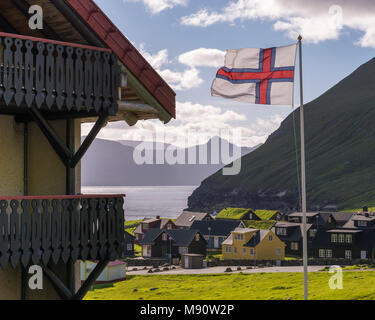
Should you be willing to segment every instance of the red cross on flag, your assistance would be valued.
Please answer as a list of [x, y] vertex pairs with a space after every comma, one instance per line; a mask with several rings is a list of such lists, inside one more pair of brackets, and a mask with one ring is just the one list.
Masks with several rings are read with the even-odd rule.
[[282, 105], [293, 105], [294, 99], [294, 79], [297, 48], [297, 44], [288, 46], [265, 49], [259, 49], [251, 48], [236, 50], [228, 50], [225, 59], [225, 66], [219, 70], [212, 86], [212, 96], [223, 97], [253, 104]]

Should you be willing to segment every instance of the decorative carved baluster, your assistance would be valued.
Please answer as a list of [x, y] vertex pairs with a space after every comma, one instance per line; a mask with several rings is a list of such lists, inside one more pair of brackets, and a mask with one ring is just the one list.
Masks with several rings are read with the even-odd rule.
[[64, 51], [64, 47], [60, 45], [59, 44], [56, 48], [57, 52], [56, 65], [56, 90], [57, 96], [56, 101], [58, 109], [61, 110], [64, 104], [65, 100], [64, 96], [65, 82], [65, 63], [63, 55]]
[[14, 69], [14, 77], [15, 97], [15, 101], [17, 106], [20, 107], [23, 101], [24, 96], [23, 83], [23, 54], [22, 50], [23, 46], [23, 41], [19, 39], [16, 39], [15, 42], [16, 52], [15, 50]]
[[67, 109], [70, 111], [72, 109], [74, 100], [73, 96], [73, 92], [75, 76], [74, 70], [73, 57], [73, 48], [71, 47], [67, 47], [66, 50], [67, 55], [66, 60], [66, 103]]
[[104, 98], [103, 107], [106, 111], [107, 110], [111, 107], [111, 100], [110, 102], [111, 94], [111, 77], [110, 58], [111, 54], [107, 52], [103, 54], [104, 61], [103, 68], [103, 100]]
[[51, 226], [52, 250], [53, 250], [52, 254], [52, 258], [54, 263], [57, 264], [61, 256], [61, 216], [59, 212], [60, 202], [56, 199], [52, 200], [52, 207]]
[[120, 82], [120, 70], [119, 68], [117, 56], [114, 54], [112, 54], [112, 66], [111, 70], [112, 76], [111, 75], [112, 82], [111, 86], [112, 90], [112, 105], [110, 110], [109, 110], [111, 115], [115, 115], [117, 113], [118, 109], [119, 90]]
[[97, 259], [98, 255], [98, 224], [98, 218], [97, 205], [98, 201], [95, 199], [91, 199], [90, 201], [89, 216], [89, 229], [90, 255], [91, 259]]
[[11, 263], [14, 268], [18, 267], [20, 257], [21, 255], [20, 248], [21, 250], [21, 238], [20, 221], [20, 217], [18, 212], [19, 202], [15, 200], [11, 200], [11, 208], [12, 210], [10, 218], [10, 243], [11, 259]]
[[9, 262], [9, 235], [8, 216], [7, 214], [8, 202], [4, 200], [0, 201], [0, 255], [0, 265], [4, 270], [7, 266]]
[[43, 200], [42, 203], [43, 210], [42, 215], [41, 233], [42, 245], [42, 260], [44, 264], [44, 265], [48, 265], [52, 253], [51, 242], [51, 215], [49, 211], [50, 204], [50, 200]]
[[108, 237], [107, 224], [107, 201], [104, 199], [100, 199], [99, 202], [99, 228], [98, 232], [99, 238], [99, 247], [100, 245], [99, 253], [102, 260], [107, 259], [107, 241]]
[[93, 84], [93, 72], [92, 55], [92, 51], [90, 50], [86, 50], [85, 53], [86, 58], [85, 65], [85, 96], [86, 94], [85, 104], [87, 111], [91, 111], [90, 110], [92, 106]]
[[84, 75], [82, 55], [83, 55], [83, 51], [81, 48], [77, 48], [75, 54], [76, 52], [75, 73], [75, 93], [76, 97], [75, 100], [75, 104], [77, 111], [80, 111], [82, 107], [84, 102], [83, 98], [84, 92]]
[[62, 254], [62, 258], [65, 264], [68, 262], [70, 255], [70, 242], [69, 244], [70, 236], [70, 219], [71, 205], [71, 201], [67, 199], [63, 199], [62, 202], [61, 223], [62, 227], [61, 232], [61, 240]]
[[53, 108], [52, 107], [55, 102], [55, 91], [54, 93], [55, 85], [55, 60], [54, 56], [55, 50], [55, 45], [53, 44], [47, 44], [47, 51], [48, 53], [46, 59], [46, 93], [47, 91], [46, 103], [49, 109]]
[[102, 107], [103, 101], [103, 67], [101, 59], [101, 53], [97, 51], [95, 51], [94, 55], [95, 59], [94, 68], [94, 97], [95, 95], [94, 105], [96, 112], [99, 112]]
[[22, 200], [21, 203], [22, 208], [21, 221], [21, 245], [22, 253], [21, 260], [24, 267], [28, 266], [31, 259], [31, 223], [30, 206], [30, 202], [27, 200]]
[[116, 224], [116, 235], [115, 248], [119, 257], [122, 255], [124, 251], [124, 207], [123, 209], [124, 203], [124, 199], [122, 198], [117, 198], [115, 202], [115, 206]]
[[14, 95], [13, 82], [13, 73], [12, 69], [13, 65], [13, 54], [14, 56], [12, 49], [13, 43], [13, 39], [6, 37], [4, 41], [5, 46], [4, 53], [4, 65], [3, 82], [5, 90], [4, 97], [4, 98], [6, 105], [9, 105]]
[[80, 254], [81, 260], [85, 261], [87, 259], [89, 252], [89, 202], [87, 199], [83, 199], [81, 203], [82, 203], [81, 215], [80, 220]]
[[45, 58], [44, 53], [45, 47], [44, 43], [38, 42], [36, 46], [38, 52], [36, 57], [35, 84], [36, 92], [36, 96], [35, 103], [36, 101], [36, 106], [40, 109], [43, 104], [45, 101]]
[[114, 198], [110, 198], [109, 200], [108, 198], [108, 238], [109, 250], [108, 248], [109, 254], [109, 259], [111, 260], [115, 260], [117, 256], [117, 253], [115, 248], [116, 236], [116, 224], [115, 207], [114, 209], [115, 203], [114, 204], [115, 199]]
[[73, 262], [76, 262], [79, 256], [79, 247], [80, 225], [80, 202], [78, 199], [74, 199], [72, 202], [71, 223], [71, 237], [70, 241], [71, 245], [71, 258]]
[[40, 263], [41, 255], [41, 234], [42, 236], [41, 227], [41, 214], [40, 201], [38, 200], [32, 200], [32, 206], [33, 210], [31, 218], [31, 238], [32, 256], [32, 260], [34, 264], [36, 264]]
[[25, 43], [26, 50], [25, 57], [25, 88], [26, 92], [25, 99], [27, 106], [30, 108], [33, 104], [35, 98], [34, 87], [34, 55], [32, 51], [34, 44], [31, 40], [27, 40]]

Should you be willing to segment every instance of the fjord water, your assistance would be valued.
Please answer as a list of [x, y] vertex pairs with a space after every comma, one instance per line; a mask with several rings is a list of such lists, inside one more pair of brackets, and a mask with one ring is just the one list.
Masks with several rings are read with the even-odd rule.
[[188, 198], [197, 187], [198, 186], [134, 186], [125, 186], [121, 187], [82, 187], [82, 193], [87, 194], [126, 194], [125, 205], [125, 219], [128, 221], [142, 219], [146, 217], [153, 217], [160, 216], [166, 218], [176, 218], [180, 215], [182, 211], [188, 207], [187, 203]]

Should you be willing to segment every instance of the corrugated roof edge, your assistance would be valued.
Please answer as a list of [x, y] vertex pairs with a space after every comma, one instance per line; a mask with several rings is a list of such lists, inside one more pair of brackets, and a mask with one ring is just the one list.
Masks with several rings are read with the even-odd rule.
[[170, 87], [143, 57], [139, 52], [96, 4], [93, 0], [65, 0], [79, 15], [90, 27], [113, 51], [130, 71], [143, 85], [168, 112], [172, 117], [176, 118], [176, 93]]

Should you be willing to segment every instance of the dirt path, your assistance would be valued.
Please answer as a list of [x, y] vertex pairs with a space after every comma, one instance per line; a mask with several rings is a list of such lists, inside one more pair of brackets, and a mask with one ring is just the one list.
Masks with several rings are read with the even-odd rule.
[[[177, 275], [182, 274], [180, 275], [203, 274], [218, 274], [225, 273], [225, 271], [228, 267], [215, 267], [203, 269], [193, 269], [195, 270], [178, 268], [174, 270], [151, 273], [148, 273], [148, 270], [130, 271], [137, 267], [129, 267], [127, 275], [151, 275], [155, 274], [160, 275], [160, 274], [173, 275]], [[242, 271], [237, 271], [237, 267], [230, 267], [234, 271], [231, 273], [237, 273], [241, 272], [246, 273], [278, 273], [283, 272], [294, 273], [303, 272], [303, 267], [299, 266], [292, 266], [288, 267], [275, 267], [261, 268], [251, 269], [247, 270], [246, 267], [242, 267]], [[309, 266], [309, 272], [317, 272], [325, 267], [323, 266]]]

